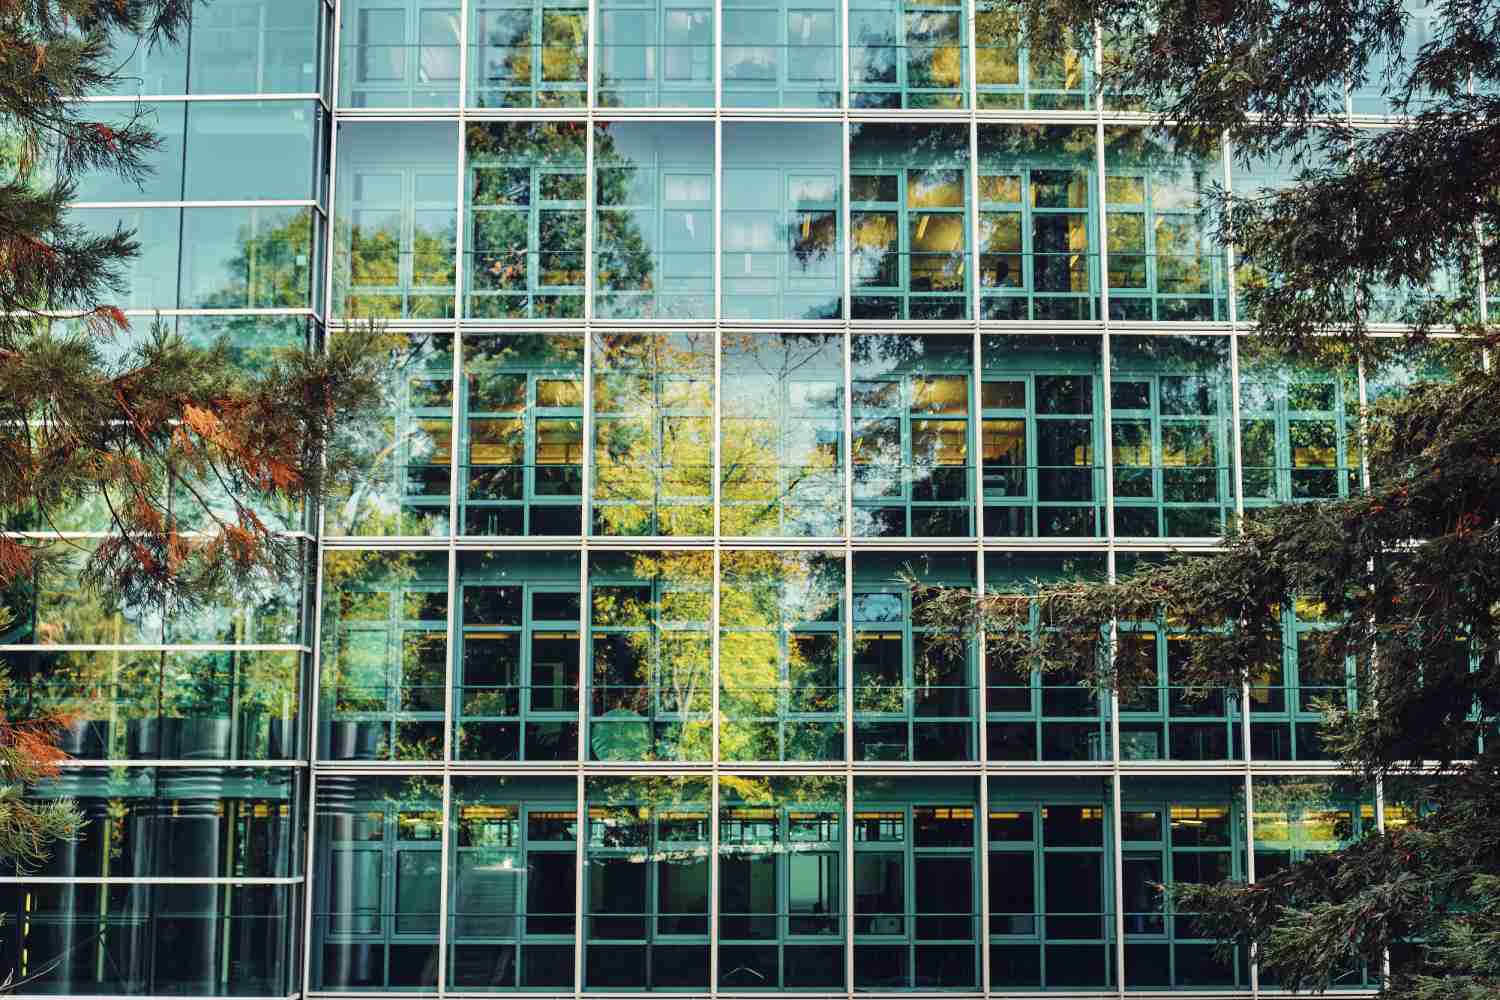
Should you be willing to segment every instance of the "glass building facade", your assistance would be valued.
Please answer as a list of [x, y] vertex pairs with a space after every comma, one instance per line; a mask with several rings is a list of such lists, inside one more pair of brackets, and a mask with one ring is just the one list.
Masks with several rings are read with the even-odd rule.
[[[141, 328], [157, 316], [192, 339], [226, 337], [245, 366], [364, 317], [382, 320], [382, 412], [341, 432], [362, 461], [354, 484], [320, 508], [264, 512], [305, 547], [300, 579], [247, 584], [243, 602], [175, 617], [100, 604], [63, 565], [3, 596], [18, 618], [0, 640], [15, 713], [67, 708], [72, 765], [35, 794], [75, 796], [89, 824], [38, 871], [0, 873], [0, 965], [34, 996], [628, 995], [1276, 993], [1247, 953], [1219, 954], [1193, 917], [1163, 904], [1156, 883], [1253, 878], [1407, 818], [1408, 809], [1342, 777], [1318, 740], [1319, 704], [1354, 698], [1353, 665], [1335, 677], [1299, 668], [1298, 652], [1323, 627], [1316, 606], [1286, 602], [1284, 656], [1239, 690], [1187, 691], [1173, 675], [1188, 643], [1168, 619], [1119, 623], [1120, 641], [1150, 649], [1156, 681], [1112, 696], [1023, 671], [921, 626], [908, 580], [1013, 592], [1068, 575], [1108, 578], [1173, 550], [1213, 551], [1230, 520], [1278, 502], [1347, 496], [1366, 482], [1354, 423], [1362, 403], [1467, 360], [1451, 341], [1413, 365], [1346, 369], [1272, 358], [1235, 294], [1250, 281], [1203, 215], [1211, 191], [1274, 188], [1286, 173], [1221, 146], [1185, 151], [1092, 85], [1098, 42], [1053, 60], [1031, 55], [986, 0], [220, 0], [197, 7], [182, 46], [132, 52], [121, 91], [93, 98], [101, 116], [146, 113], [164, 139], [156, 173], [140, 188], [84, 177], [76, 216], [90, 226], [135, 226], [144, 243], [123, 303]], [[109, 521], [83, 508], [62, 525], [77, 559]], [[1351, 94], [1356, 125], [1389, 126], [1387, 96]], [[1372, 990], [1380, 969], [1350, 967], [1339, 989]]]

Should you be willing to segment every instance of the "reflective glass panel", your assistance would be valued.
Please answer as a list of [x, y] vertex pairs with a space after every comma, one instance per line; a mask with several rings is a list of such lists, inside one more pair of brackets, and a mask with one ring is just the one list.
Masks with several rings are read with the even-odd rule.
[[1104, 518], [1105, 472], [1100, 438], [1103, 424], [1102, 338], [1091, 335], [986, 334], [982, 336], [981, 437], [984, 535], [1003, 537], [1101, 537], [1107, 532]]
[[454, 718], [454, 757], [461, 760], [540, 761], [577, 760], [578, 752], [580, 621], [579, 559], [576, 553], [511, 552], [462, 552], [459, 559], [458, 651], [455, 657]]
[[881, 537], [963, 537], [974, 534], [971, 398], [973, 340], [971, 335], [855, 334], [851, 348], [852, 370], [854, 535]]
[[712, 504], [713, 428], [713, 335], [701, 332], [660, 333], [599, 333], [594, 334], [592, 402], [593, 407], [592, 532], [601, 535], [711, 535], [714, 530]]
[[460, 472], [461, 534], [486, 536], [577, 535], [582, 533], [581, 505], [583, 456], [582, 337], [566, 333], [468, 336], [464, 342], [464, 378], [461, 385]]
[[741, 761], [836, 760], [844, 757], [842, 600], [845, 566], [841, 555], [810, 552], [730, 551], [721, 554], [719, 669], [721, 727], [719, 738], [720, 759]]
[[968, 129], [953, 125], [863, 124], [852, 125], [850, 135], [852, 274], [853, 298], [851, 315], [856, 319], [963, 319], [969, 317]]
[[457, 125], [418, 123], [354, 123], [340, 125], [334, 247], [333, 314], [372, 318], [444, 318], [453, 316], [457, 217], [456, 208]]
[[585, 132], [582, 124], [566, 122], [470, 124], [466, 133], [466, 295], [463, 315], [473, 318], [580, 318], [583, 313], [585, 258]]
[[713, 578], [712, 553], [691, 551], [647, 551], [632, 553], [596, 553], [589, 558], [590, 613], [589, 658], [591, 669], [588, 741], [590, 759], [599, 761], [710, 760], [712, 748], [712, 677], [710, 619]]
[[729, 122], [723, 126], [723, 177], [722, 314], [725, 319], [838, 319], [843, 316], [841, 159], [842, 131], [838, 124], [773, 124]]
[[323, 759], [381, 761], [442, 759], [448, 651], [446, 637], [448, 613], [447, 560], [441, 553], [345, 550], [325, 552], [319, 719], [319, 754]]
[[[710, 123], [611, 122], [595, 125], [595, 315], [599, 318], [709, 319], [713, 317], [714, 183], [714, 129]], [[607, 25], [610, 13], [600, 12]]]
[[720, 372], [725, 395], [720, 424], [722, 450], [720, 532], [727, 536], [804, 537], [838, 535], [843, 531], [843, 336], [818, 333], [724, 333]]
[[1226, 254], [1213, 235], [1211, 208], [1213, 194], [1224, 187], [1222, 156], [1217, 149], [1197, 149], [1179, 144], [1163, 131], [1111, 126], [1104, 133], [1106, 217], [1111, 319], [1131, 321], [1227, 321]]

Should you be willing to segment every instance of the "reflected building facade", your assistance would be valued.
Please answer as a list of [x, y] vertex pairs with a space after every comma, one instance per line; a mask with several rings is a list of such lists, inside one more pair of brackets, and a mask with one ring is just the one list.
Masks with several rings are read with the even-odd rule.
[[[263, 512], [305, 547], [299, 579], [247, 584], [237, 604], [172, 617], [99, 604], [62, 565], [4, 595], [17, 620], [0, 638], [15, 713], [67, 708], [73, 766], [35, 794], [76, 796], [89, 824], [39, 871], [0, 873], [0, 964], [29, 996], [585, 995], [1278, 993], [1243, 950], [1227, 955], [1153, 889], [1158, 882], [1249, 879], [1407, 819], [1407, 806], [1342, 778], [1318, 739], [1319, 705], [1356, 698], [1353, 664], [1336, 677], [1299, 669], [1298, 652], [1324, 626], [1314, 605], [1286, 602], [1284, 655], [1239, 690], [1186, 690], [1175, 675], [1187, 647], [1169, 619], [1119, 623], [1120, 641], [1156, 660], [1155, 683], [1102, 696], [1074, 679], [1041, 676], [924, 625], [909, 581], [1011, 592], [1074, 576], [1106, 579], [1175, 550], [1211, 550], [1233, 519], [1279, 502], [1348, 496], [1366, 483], [1354, 422], [1363, 403], [1467, 358], [1440, 340], [1420, 363], [1356, 369], [1276, 356], [1258, 342], [1237, 293], [1249, 281], [1204, 214], [1214, 189], [1265, 190], [1288, 176], [1225, 145], [1184, 150], [1092, 85], [1097, 44], [1048, 60], [1027, 52], [1004, 8], [979, 0], [558, 0], [222, 0], [198, 7], [182, 46], [132, 52], [124, 90], [93, 99], [102, 115], [146, 114], [164, 139], [156, 173], [140, 188], [93, 176], [80, 183], [78, 220], [142, 233], [124, 302], [140, 329], [158, 315], [190, 339], [224, 338], [247, 368], [352, 320], [381, 320], [382, 412], [340, 432], [362, 461], [354, 483], [319, 509]], [[109, 521], [81, 508], [63, 525], [78, 559]], [[1362, 89], [1351, 100], [1355, 125], [1389, 124], [1389, 100]], [[1380, 969], [1351, 966], [1338, 988], [1373, 991]]]

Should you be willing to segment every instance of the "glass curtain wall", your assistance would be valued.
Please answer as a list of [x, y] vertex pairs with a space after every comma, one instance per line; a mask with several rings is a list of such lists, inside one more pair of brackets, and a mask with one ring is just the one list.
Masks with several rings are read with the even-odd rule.
[[[381, 404], [371, 420], [337, 429], [357, 474], [319, 509], [265, 512], [306, 546], [295, 580], [249, 581], [224, 605], [168, 614], [102, 602], [78, 587], [77, 563], [108, 527], [107, 511], [86, 502], [64, 516], [66, 557], [0, 595], [15, 617], [0, 635], [9, 713], [67, 711], [64, 746], [79, 762], [31, 794], [75, 796], [87, 826], [40, 871], [0, 873], [0, 951], [29, 995], [273, 996], [539, 994], [1206, 993], [1253, 996], [1248, 953], [1218, 954], [1194, 917], [1165, 903], [1157, 883], [1255, 877], [1405, 820], [1412, 806], [1341, 779], [1318, 735], [1322, 705], [1358, 703], [1355, 666], [1310, 674], [1303, 654], [1330, 625], [1312, 602], [1286, 595], [1281, 653], [1237, 691], [1187, 691], [1174, 675], [1187, 643], [1169, 618], [1119, 623], [1119, 653], [1149, 663], [1144, 685], [1112, 696], [1088, 686], [1094, 662], [1038, 674], [1007, 643], [923, 626], [919, 584], [974, 587], [1023, 599], [1041, 582], [1117, 576], [1165, 551], [1212, 549], [1233, 520], [1279, 502], [1350, 496], [1365, 486], [1358, 417], [1368, 401], [1476, 361], [1451, 339], [1359, 367], [1314, 352], [1284, 358], [1256, 338], [1244, 290], [1272, 277], [1230, 267], [1211, 214], [1222, 189], [1248, 194], [1286, 183], [1286, 171], [1215, 148], [1181, 148], [1094, 88], [1093, 38], [1052, 60], [1031, 52], [1009, 7], [985, 0], [337, 0], [225, 0], [195, 11], [182, 45], [132, 48], [123, 90], [90, 99], [101, 123], [142, 114], [163, 138], [142, 186], [84, 176], [75, 215], [89, 229], [135, 228], [143, 245], [119, 299], [138, 332], [157, 320], [253, 369], [345, 322], [380, 321]], [[1368, 128], [1396, 123], [1389, 95], [1367, 85], [1347, 105]], [[1349, 968], [1340, 989], [1373, 989], [1379, 969]], [[24, 516], [0, 529], [34, 540], [49, 527]]]

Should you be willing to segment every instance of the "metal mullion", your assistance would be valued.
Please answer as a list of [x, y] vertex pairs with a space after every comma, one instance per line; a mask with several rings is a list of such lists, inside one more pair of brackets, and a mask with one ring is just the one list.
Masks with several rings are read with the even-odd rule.
[[[447, 956], [450, 936], [448, 924], [449, 912], [449, 877], [451, 856], [451, 776], [445, 773], [442, 778], [440, 836], [439, 851], [440, 867], [438, 913], [439, 918], [437, 939], [438, 953], [436, 967], [437, 989], [440, 993], [445, 989], [447, 981]], [[445, 726], [446, 732], [451, 732], [452, 726]]]
[[581, 770], [576, 777], [575, 803], [577, 830], [575, 845], [575, 923], [573, 970], [573, 995], [576, 999], [583, 994], [584, 946], [588, 923], [588, 915], [585, 911], [585, 877], [587, 873], [586, 850], [590, 835], [588, 814], [586, 806], [586, 780]]
[[[720, 865], [719, 847], [720, 843], [719, 819], [720, 797], [720, 777], [717, 767], [717, 752], [718, 718], [715, 712], [715, 723], [713, 728], [715, 749], [714, 757], [715, 769], [709, 777], [710, 789], [709, 801], [708, 890], [709, 983], [707, 993], [711, 998], [719, 994], [720, 909], [719, 891]], [[715, 700], [718, 691], [715, 686]]]

